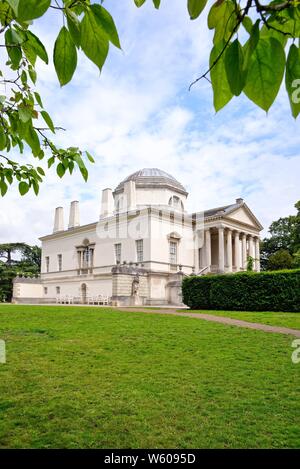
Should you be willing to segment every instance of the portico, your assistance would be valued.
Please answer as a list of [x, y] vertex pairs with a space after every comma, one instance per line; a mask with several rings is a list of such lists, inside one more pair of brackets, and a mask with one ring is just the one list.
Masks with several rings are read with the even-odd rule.
[[[205, 214], [205, 233], [203, 246], [199, 250], [199, 270], [205, 274], [209, 272], [214, 273], [235, 272], [247, 270], [247, 261], [250, 256], [253, 260], [253, 271], [260, 271], [260, 243], [259, 232], [262, 228], [260, 224], [252, 213], [240, 198], [236, 200], [238, 208], [234, 205], [215, 210], [215, 214], [210, 211]], [[239, 219], [235, 219], [236, 211], [237, 213]]]

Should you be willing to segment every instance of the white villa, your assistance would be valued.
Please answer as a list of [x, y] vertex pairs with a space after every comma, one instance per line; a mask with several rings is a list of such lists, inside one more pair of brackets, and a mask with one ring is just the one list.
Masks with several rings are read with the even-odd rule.
[[113, 190], [107, 188], [102, 191], [101, 211], [99, 220], [91, 224], [80, 226], [79, 201], [71, 202], [68, 227], [64, 225], [63, 207], [56, 207], [53, 232], [40, 238], [42, 245], [42, 266], [40, 279], [34, 279], [17, 277], [14, 282], [14, 302], [43, 303], [63, 302], [74, 303], [107, 303], [115, 305], [151, 305], [182, 304], [181, 293], [182, 278], [186, 275], [205, 275], [211, 273], [227, 273], [245, 270], [248, 256], [254, 258], [254, 270], [260, 271], [259, 248], [259, 236], [262, 226], [242, 198], [238, 198], [234, 203], [196, 213], [189, 213], [185, 210], [188, 194], [186, 190], [172, 175], [158, 169], [148, 168], [132, 173]]

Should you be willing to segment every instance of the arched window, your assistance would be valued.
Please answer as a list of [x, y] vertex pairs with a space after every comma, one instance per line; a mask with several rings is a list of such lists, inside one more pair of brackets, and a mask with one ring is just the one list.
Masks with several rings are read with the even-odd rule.
[[171, 196], [169, 200], [169, 206], [173, 207], [175, 209], [184, 211], [184, 206], [182, 201], [181, 200], [178, 196]]

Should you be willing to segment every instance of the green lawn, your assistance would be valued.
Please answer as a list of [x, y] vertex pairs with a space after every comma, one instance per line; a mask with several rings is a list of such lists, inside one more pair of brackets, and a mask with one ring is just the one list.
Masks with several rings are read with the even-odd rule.
[[62, 448], [121, 448], [256, 447], [300, 447], [299, 413], [300, 365], [291, 364], [292, 337], [267, 333], [182, 317], [163, 315], [117, 312], [110, 309], [81, 307], [0, 306], [0, 338], [7, 341], [7, 364], [0, 366], [0, 447], [5, 448]]
[[261, 312], [227, 311], [198, 310], [188, 310], [189, 312], [193, 312], [216, 315], [221, 316], [253, 322], [271, 325], [275, 326], [279, 326], [291, 328], [296, 329], [300, 329], [300, 313], [276, 312]]

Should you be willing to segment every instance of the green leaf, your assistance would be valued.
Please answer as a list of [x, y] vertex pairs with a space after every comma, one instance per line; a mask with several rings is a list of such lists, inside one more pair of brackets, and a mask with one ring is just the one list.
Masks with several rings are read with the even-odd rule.
[[97, 4], [93, 4], [92, 6], [91, 4], [91, 9], [97, 19], [100, 26], [105, 32], [106, 33], [108, 38], [112, 44], [121, 49], [121, 47], [117, 30], [113, 19], [109, 12], [103, 7]]
[[246, 31], [247, 31], [250, 35], [251, 31], [253, 24], [251, 18], [249, 16], [245, 16], [245, 17], [242, 22], [243, 25]]
[[108, 53], [109, 47], [109, 42], [107, 38], [107, 35], [100, 25], [92, 9], [87, 10], [81, 23], [81, 46], [86, 56], [93, 62], [97, 65], [100, 71], [104, 64]]
[[28, 68], [29, 74], [29, 75], [31, 79], [34, 84], [36, 83], [37, 75], [36, 71], [35, 70], [32, 66], [29, 65], [29, 70]]
[[147, 0], [134, 0], [135, 3], [137, 7], [141, 7], [145, 2]]
[[244, 56], [244, 70], [248, 71], [249, 62], [250, 64], [250, 59], [258, 43], [260, 34], [259, 25], [259, 20], [257, 20], [255, 24], [253, 26], [250, 32], [250, 37], [246, 43], [243, 48]]
[[11, 170], [6, 170], [5, 176], [7, 181], [8, 181], [10, 185], [13, 183], [13, 175], [12, 177], [13, 171]]
[[6, 148], [6, 136], [2, 126], [0, 128], [0, 149], [1, 151], [5, 149], [3, 148]]
[[288, 93], [290, 104], [291, 109], [293, 117], [296, 118], [300, 111], [300, 49], [293, 43], [290, 47], [287, 59], [286, 67], [285, 80], [286, 89]]
[[204, 9], [207, 3], [207, 0], [188, 0], [188, 10], [190, 17], [192, 20], [198, 18], [201, 13]]
[[55, 130], [53, 122], [49, 114], [44, 110], [40, 112], [44, 120], [52, 132], [55, 133]]
[[28, 45], [33, 49], [37, 56], [39, 56], [47, 65], [48, 63], [48, 55], [46, 50], [44, 46], [38, 37], [31, 32], [32, 31], [27, 30], [26, 33], [26, 38], [28, 42], [27, 45]]
[[87, 151], [86, 150], [86, 154], [88, 158], [91, 163], [95, 163], [95, 161], [91, 154]]
[[12, 64], [14, 69], [18, 68], [22, 57], [22, 53], [20, 47], [18, 46], [19, 42], [17, 42], [14, 36], [13, 31], [12, 29], [8, 29], [5, 33], [5, 41], [7, 52]]
[[37, 168], [38, 173], [42, 175], [43, 176], [45, 176], [45, 173], [43, 169], [44, 168], [38, 167]]
[[285, 54], [281, 43], [272, 37], [267, 40], [265, 39], [260, 39], [255, 50], [252, 55], [249, 66], [246, 85], [244, 91], [247, 97], [264, 110], [268, 111], [275, 99], [278, 93], [283, 77], [285, 65]]
[[230, 0], [224, 0], [220, 5], [217, 1], [211, 8], [208, 17], [208, 25], [209, 29], [215, 29], [214, 40], [214, 44], [217, 44], [223, 41], [227, 41], [230, 37], [237, 23], [234, 3]]
[[228, 82], [232, 93], [237, 96], [241, 93], [245, 84], [245, 73], [243, 69], [243, 50], [241, 45], [237, 39], [230, 44], [227, 48], [225, 55], [225, 65]]
[[78, 18], [74, 12], [68, 9], [66, 9], [67, 22], [69, 31], [75, 45], [79, 48], [80, 46], [80, 39], [81, 35], [80, 30], [80, 22]]
[[29, 188], [29, 184], [24, 181], [23, 181], [19, 183], [19, 191], [22, 196], [26, 194], [28, 192]]
[[4, 180], [0, 180], [0, 188], [1, 196], [5, 196], [5, 195], [7, 191], [8, 187]]
[[26, 57], [32, 66], [34, 67], [36, 62], [37, 54], [35, 50], [33, 48], [29, 43], [28, 41], [25, 41], [21, 46], [26, 56]]
[[18, 109], [19, 118], [20, 118], [23, 123], [25, 123], [29, 121], [32, 117], [32, 110], [31, 108], [24, 105], [20, 105]]
[[56, 169], [56, 171], [59, 177], [62, 178], [64, 176], [65, 172], [65, 168], [63, 164], [61, 163], [59, 163]]
[[35, 179], [34, 181], [33, 179], [32, 184], [34, 191], [35, 195], [37, 196], [39, 192], [39, 185], [37, 181]]
[[17, 15], [18, 11], [18, 8], [19, 0], [6, 0], [6, 1], [10, 6], [16, 15]]
[[62, 86], [68, 83], [72, 78], [76, 68], [77, 64], [77, 53], [75, 45], [67, 28], [63, 25], [55, 42], [54, 51], [54, 64], [55, 68], [59, 81]]
[[37, 102], [42, 109], [43, 107], [43, 106], [41, 98], [38, 92], [34, 92], [34, 95]]
[[55, 161], [55, 157], [53, 156], [49, 158], [48, 161], [48, 168], [49, 168], [53, 165]]
[[81, 167], [80, 170], [81, 173], [85, 182], [87, 182], [88, 178], [88, 171], [85, 167]]
[[161, 0], [153, 0], [153, 3], [156, 9], [159, 9]]
[[19, 0], [18, 7], [17, 18], [22, 22], [35, 19], [41, 17], [48, 9], [51, 3], [51, 0]]
[[41, 150], [40, 146], [40, 142], [37, 134], [32, 125], [29, 125], [24, 135], [24, 138], [27, 144], [31, 147], [32, 151], [32, 152], [35, 157], [38, 156]]
[[[271, 37], [278, 40], [282, 45], [284, 48], [286, 45], [288, 40], [288, 36], [284, 34], [283, 34], [279, 31], [272, 29], [266, 28], [268, 27], [264, 24], [261, 29], [260, 32], [260, 37], [267, 40]], [[279, 29], [281, 29], [280, 25], [279, 27], [278, 25]]]
[[224, 54], [217, 60], [220, 54], [224, 47], [224, 43], [219, 43], [213, 47], [210, 56], [210, 65], [211, 69], [210, 74], [213, 90], [214, 100], [214, 105], [216, 112], [222, 108], [232, 99], [233, 95], [228, 82], [225, 66], [224, 59]]

